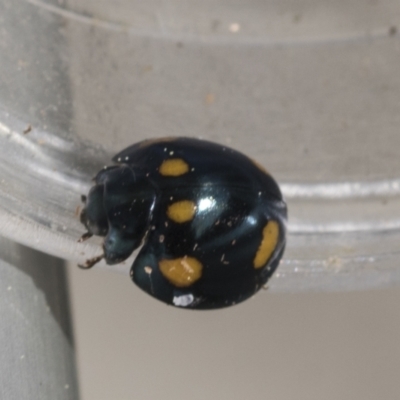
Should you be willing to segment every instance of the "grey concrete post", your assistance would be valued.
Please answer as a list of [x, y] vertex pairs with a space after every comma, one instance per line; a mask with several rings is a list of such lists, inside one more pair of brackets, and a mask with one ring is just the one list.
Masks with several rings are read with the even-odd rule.
[[0, 400], [78, 400], [78, 394], [68, 299], [64, 262], [60, 260], [12, 242], [0, 237]]

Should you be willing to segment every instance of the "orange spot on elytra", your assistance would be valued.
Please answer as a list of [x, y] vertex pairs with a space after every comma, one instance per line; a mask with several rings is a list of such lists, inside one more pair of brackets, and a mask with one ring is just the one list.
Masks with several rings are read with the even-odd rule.
[[168, 260], [169, 259], [163, 259], [159, 261], [159, 267], [162, 274], [168, 281], [177, 287], [187, 287], [191, 285], [201, 278], [203, 266], [196, 258], [184, 256], [185, 257]]
[[274, 251], [278, 242], [279, 236], [279, 224], [275, 221], [271, 220], [266, 225], [263, 230], [263, 236], [261, 242], [254, 259], [253, 263], [255, 269], [261, 268], [265, 265], [270, 258]]

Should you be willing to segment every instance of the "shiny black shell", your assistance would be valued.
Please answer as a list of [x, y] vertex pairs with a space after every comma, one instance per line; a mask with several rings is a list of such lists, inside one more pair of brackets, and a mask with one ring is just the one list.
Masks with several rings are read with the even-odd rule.
[[[93, 235], [105, 236], [103, 247], [105, 260], [109, 265], [124, 261], [138, 246], [143, 245], [132, 266], [131, 275], [134, 282], [148, 294], [168, 304], [191, 309], [214, 309], [236, 304], [252, 296], [266, 283], [277, 267], [284, 251], [285, 237], [286, 206], [278, 186], [272, 177], [261, 167], [240, 152], [215, 143], [189, 138], [166, 138], [144, 141], [128, 147], [113, 158], [115, 164], [100, 171], [95, 179], [95, 183], [85, 201], [85, 206], [80, 219], [89, 231], [83, 238]], [[87, 268], [97, 262], [101, 257], [88, 261]]]

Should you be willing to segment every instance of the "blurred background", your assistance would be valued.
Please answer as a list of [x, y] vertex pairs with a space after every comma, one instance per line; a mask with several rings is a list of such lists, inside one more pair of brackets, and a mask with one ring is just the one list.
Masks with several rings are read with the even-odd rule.
[[72, 264], [69, 268], [79, 375], [82, 400], [133, 399], [202, 399], [229, 400], [271, 398], [282, 400], [296, 399], [303, 400], [328, 400], [347, 399], [374, 400], [378, 398], [397, 399], [400, 394], [400, 335], [399, 288], [352, 292], [279, 294], [262, 291], [252, 299], [237, 306], [221, 311], [199, 312], [174, 309], [156, 301], [143, 293], [131, 283], [129, 277], [98, 270], [82, 271]]
[[[0, 357], [0, 394], [7, 399], [77, 399], [74, 354], [64, 276], [59, 258], [70, 261], [68, 269], [82, 399], [258, 398], [272, 396], [279, 399], [399, 398], [399, 363], [400, 229], [400, 3], [396, 0], [279, 0], [218, 0], [198, 2], [191, 0], [95, 0], [0, 0], [0, 283], [1, 342], [5, 350]], [[79, 221], [80, 196], [89, 190], [92, 176], [118, 151], [141, 139], [173, 135], [208, 139], [239, 149], [266, 167], [279, 182], [289, 207], [288, 244], [284, 258], [268, 289], [242, 305], [218, 312], [187, 312], [166, 307], [140, 292], [129, 280], [128, 271], [133, 258], [113, 269], [101, 263], [92, 271], [78, 271], [75, 265], [99, 253], [100, 240], [76, 243], [83, 231]]]

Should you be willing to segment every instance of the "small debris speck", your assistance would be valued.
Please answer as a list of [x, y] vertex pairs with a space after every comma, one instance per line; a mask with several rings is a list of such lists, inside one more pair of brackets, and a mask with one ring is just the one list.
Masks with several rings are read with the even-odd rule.
[[209, 93], [206, 95], [205, 102], [208, 106], [209, 105], [214, 103], [215, 101], [215, 95], [213, 93]]
[[32, 128], [31, 124], [30, 126], [29, 124], [23, 131], [24, 134], [29, 134], [27, 133], [31, 132]]
[[230, 32], [235, 33], [237, 33], [241, 28], [239, 23], [231, 23], [229, 27]]

